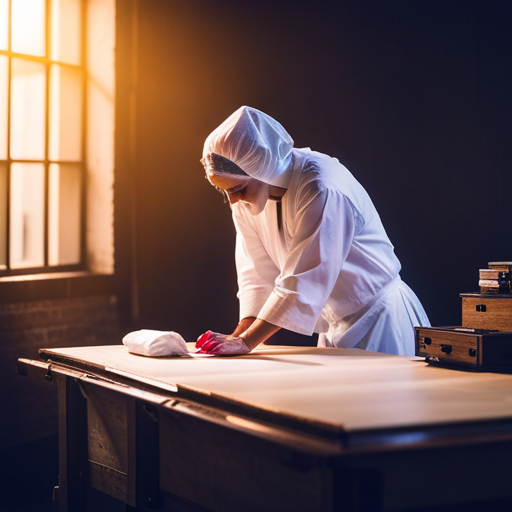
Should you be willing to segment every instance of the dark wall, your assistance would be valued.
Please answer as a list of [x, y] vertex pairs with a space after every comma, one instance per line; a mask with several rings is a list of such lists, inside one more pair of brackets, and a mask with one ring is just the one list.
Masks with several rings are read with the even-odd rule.
[[[23, 376], [23, 367], [17, 368], [17, 358], [39, 359], [38, 350], [43, 347], [50, 348], [77, 346], [97, 346], [115, 343], [120, 339], [120, 328], [116, 296], [100, 295], [102, 288], [97, 279], [92, 282], [98, 294], [80, 296], [80, 284], [76, 290], [71, 282], [66, 284], [68, 297], [36, 300], [29, 291], [37, 291], [36, 281], [27, 281], [27, 287], [23, 287], [26, 301], [20, 302], [16, 293], [12, 293], [12, 302], [5, 302], [6, 293], [0, 295], [0, 340], [3, 355], [0, 359], [0, 405], [2, 412], [0, 430], [0, 508], [1, 512], [26, 511], [50, 512], [58, 510], [58, 503], [52, 501], [52, 488], [58, 484], [58, 448], [57, 435], [58, 419], [56, 382], [47, 382], [42, 375]], [[61, 292], [55, 282], [49, 281], [43, 289]], [[4, 282], [1, 290], [10, 289], [9, 283]], [[81, 293], [88, 292], [83, 287]]]
[[17, 358], [39, 359], [38, 349], [43, 348], [56, 348], [76, 346], [97, 346], [116, 343], [120, 336], [118, 308], [116, 296], [96, 295], [7, 303], [0, 302], [0, 341], [2, 348], [2, 356], [0, 360], [0, 403], [4, 420], [0, 428], [0, 459], [4, 449], [52, 436], [57, 433], [57, 387], [46, 382], [20, 376], [17, 366]]
[[[507, 1], [302, 2], [266, 1], [257, 2], [144, 0], [137, 3], [135, 18], [130, 7], [120, 7], [119, 20], [125, 19], [135, 52], [118, 61], [118, 115], [133, 120], [131, 143], [118, 148], [116, 222], [121, 238], [115, 259], [126, 280], [136, 285], [139, 313], [137, 327], [177, 330], [190, 340], [208, 328], [226, 333], [236, 325], [238, 309], [234, 263], [234, 234], [228, 206], [206, 181], [199, 161], [205, 136], [243, 103], [266, 111], [285, 126], [299, 147], [305, 146], [337, 156], [356, 175], [372, 196], [403, 266], [402, 276], [418, 294], [435, 326], [460, 323], [460, 292], [477, 291], [478, 270], [493, 260], [512, 259], [508, 197], [512, 182], [510, 160], [512, 75], [510, 71], [512, 4]], [[127, 98], [130, 82], [137, 94], [132, 118], [119, 98]], [[132, 152], [132, 196], [124, 189], [129, 146]], [[130, 230], [129, 210], [134, 205], [136, 213]], [[130, 236], [134, 236], [136, 252], [129, 251]], [[128, 136], [127, 128], [120, 127], [121, 135]]]

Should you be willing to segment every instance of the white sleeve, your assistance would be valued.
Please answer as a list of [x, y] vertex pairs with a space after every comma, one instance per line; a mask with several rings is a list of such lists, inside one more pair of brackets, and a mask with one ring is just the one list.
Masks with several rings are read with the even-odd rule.
[[295, 214], [295, 231], [290, 252], [282, 272], [276, 281], [276, 285], [259, 313], [258, 317], [275, 325], [306, 335], [311, 335], [322, 310], [332, 291], [353, 241], [358, 213], [348, 198], [340, 192], [328, 189], [319, 183], [313, 183], [302, 195], [297, 204]]
[[235, 209], [233, 209], [233, 218], [236, 230], [236, 245], [235, 256], [239, 290], [237, 295], [240, 302], [240, 320], [247, 317], [257, 317], [260, 311], [274, 288], [279, 271], [261, 242], [259, 235], [249, 221], [236, 214]]

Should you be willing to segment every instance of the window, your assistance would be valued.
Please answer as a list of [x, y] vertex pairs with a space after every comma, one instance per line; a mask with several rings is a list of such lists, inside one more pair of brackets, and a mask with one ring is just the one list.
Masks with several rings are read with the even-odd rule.
[[[110, 273], [113, 268], [112, 200], [113, 152], [114, 0], [0, 0], [0, 276], [86, 270]], [[89, 195], [93, 186], [94, 196]]]

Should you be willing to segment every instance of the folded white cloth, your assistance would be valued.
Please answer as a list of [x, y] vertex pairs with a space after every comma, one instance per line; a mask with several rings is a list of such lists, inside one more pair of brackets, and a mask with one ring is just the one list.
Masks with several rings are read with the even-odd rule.
[[185, 341], [181, 335], [172, 331], [163, 331], [143, 329], [131, 332], [124, 336], [123, 340], [123, 344], [127, 346], [129, 352], [140, 355], [157, 357], [168, 356], [176, 356], [189, 355], [188, 349]]

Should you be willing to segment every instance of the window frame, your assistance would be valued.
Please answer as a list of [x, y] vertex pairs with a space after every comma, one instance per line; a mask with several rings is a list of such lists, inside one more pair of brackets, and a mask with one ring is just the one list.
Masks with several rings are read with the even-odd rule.
[[[52, 0], [45, 0], [45, 56], [35, 56], [12, 51], [12, 0], [8, 0], [8, 50], [0, 50], [0, 56], [6, 56], [8, 60], [7, 109], [7, 158], [0, 161], [7, 168], [5, 185], [7, 197], [5, 208], [6, 228], [5, 253], [5, 268], [0, 268], [0, 279], [21, 276], [35, 275], [48, 278], [52, 274], [76, 272], [87, 273], [86, 250], [87, 166], [87, 38], [87, 23], [86, 0], [80, 0], [81, 31], [80, 44], [80, 61], [78, 65], [52, 59], [51, 46]], [[11, 268], [11, 168], [13, 163], [41, 163], [44, 167], [44, 240], [43, 254], [44, 262], [43, 266], [38, 266]], [[45, 65], [45, 151], [43, 159], [12, 159], [11, 154], [11, 111], [12, 59], [21, 59]], [[79, 263], [50, 265], [49, 260], [49, 177], [51, 164], [72, 164], [80, 167], [80, 210]], [[81, 156], [79, 161], [60, 160], [53, 160], [49, 159], [50, 131], [50, 71], [53, 64], [81, 71], [81, 77], [82, 108], [81, 130]]]

